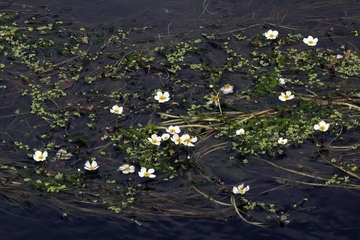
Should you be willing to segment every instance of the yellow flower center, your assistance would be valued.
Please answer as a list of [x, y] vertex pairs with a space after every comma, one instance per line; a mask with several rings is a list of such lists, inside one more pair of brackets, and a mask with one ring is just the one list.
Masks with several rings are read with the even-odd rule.
[[95, 170], [95, 168], [92, 164], [91, 166], [90, 164], [89, 169], [91, 171]]
[[218, 96], [214, 95], [213, 97], [212, 95], [211, 101], [215, 103], [216, 102], [218, 101]]
[[119, 109], [115, 109], [114, 112], [114, 113], [118, 113], [116, 114], [120, 113]]
[[176, 140], [175, 138], [176, 143], [181, 143], [181, 138], [177, 138]]
[[321, 125], [320, 127], [319, 125], [319, 129], [322, 131], [325, 131], [326, 127], [325, 129], [325, 126]]
[[275, 35], [272, 33], [270, 33], [268, 37], [271, 38], [275, 38]]
[[314, 43], [314, 41], [312, 40], [308, 40], [308, 44], [311, 45], [315, 44]]
[[158, 142], [158, 140], [156, 139], [152, 139], [152, 143], [155, 144], [159, 143]]
[[163, 95], [161, 95], [160, 97], [159, 95], [159, 100], [165, 100], [167, 98]]
[[238, 189], [240, 194], [245, 194], [246, 191], [242, 188]]
[[225, 84], [224, 87], [226, 89], [230, 89], [231, 87], [231, 85], [229, 84]]
[[149, 177], [150, 175], [150, 173], [149, 172], [145, 172], [144, 175], [144, 177]]
[[285, 99], [289, 99], [290, 97], [290, 95], [285, 95], [284, 97]]
[[41, 155], [37, 158], [40, 160], [44, 160], [44, 156], [42, 155]]
[[189, 144], [190, 142], [191, 144], [191, 139], [189, 138], [184, 140], [186, 141], [185, 142]]
[[125, 167], [123, 171], [130, 171], [130, 167]]

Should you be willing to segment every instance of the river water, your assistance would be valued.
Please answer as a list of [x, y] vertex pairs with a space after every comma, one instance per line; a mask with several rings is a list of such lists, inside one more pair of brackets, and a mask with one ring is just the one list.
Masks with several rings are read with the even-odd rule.
[[[126, 29], [137, 28], [142, 30], [134, 41], [163, 41], [178, 34], [185, 37], [200, 36], [202, 28], [211, 29], [217, 33], [233, 31], [246, 27], [255, 33], [271, 26], [285, 32], [298, 31], [304, 34], [315, 34], [324, 38], [327, 30], [333, 27], [335, 31], [345, 26], [358, 27], [360, 5], [359, 1], [316, 1], [282, 0], [278, 1], [244, 0], [185, 0], [181, 1], [169, 0], [105, 0], [101, 1], [87, 0], [65, 0], [59, 1], [15, 0], [10, 7], [4, 7], [3, 12], [11, 9], [22, 10], [24, 15], [48, 12], [48, 18], [55, 19], [59, 17], [70, 25], [101, 27], [111, 32], [118, 28]], [[343, 240], [347, 239], [352, 240], [360, 239], [360, 222], [357, 215], [360, 211], [359, 193], [337, 188], [304, 190], [298, 196], [288, 195], [290, 199], [301, 199], [303, 192], [310, 200], [308, 206], [316, 206], [309, 215], [292, 215], [289, 224], [282, 228], [277, 226], [264, 228], [260, 228], [246, 224], [235, 216], [229, 219], [215, 220], [204, 218], [170, 218], [166, 221], [160, 220], [144, 221], [142, 226], [123, 220], [90, 216], [63, 218], [56, 212], [40, 205], [35, 208], [6, 205], [2, 208], [0, 231], [4, 239], [85, 239], [189, 239], [193, 240], [210, 239], [270, 239]]]

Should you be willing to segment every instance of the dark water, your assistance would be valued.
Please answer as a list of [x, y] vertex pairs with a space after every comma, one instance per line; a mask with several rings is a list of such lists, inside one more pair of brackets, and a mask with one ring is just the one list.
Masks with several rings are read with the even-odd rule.
[[[296, 197], [283, 193], [289, 198], [289, 202], [307, 196], [310, 200], [309, 205], [318, 207], [310, 215], [292, 215], [289, 224], [283, 228], [278, 227], [258, 228], [247, 224], [235, 217], [231, 219], [223, 220], [180, 218], [174, 218], [167, 221], [145, 221], [143, 226], [138, 226], [134, 223], [112, 219], [96, 217], [87, 217], [62, 219], [57, 212], [53, 212], [45, 207], [39, 206], [35, 209], [4, 206], [0, 215], [1, 223], [0, 227], [1, 239], [144, 239], [281, 239], [302, 239], [315, 240], [319, 239], [353, 240], [360, 239], [360, 221], [358, 216], [360, 212], [359, 193], [335, 188], [325, 189], [320, 188], [309, 190], [305, 189]], [[54, 18], [60, 16], [71, 24], [102, 26], [106, 28], [130, 28], [147, 26], [148, 30], [143, 34], [139, 35], [139, 39], [164, 39], [173, 34], [196, 35], [200, 32], [198, 25], [204, 25], [212, 28], [218, 33], [235, 30], [240, 27], [261, 23], [277, 24], [284, 32], [297, 30], [304, 34], [308, 32], [322, 35], [326, 29], [331, 27], [357, 25], [358, 15], [360, 7], [358, 1], [249, 1], [219, 1], [215, 0], [209, 1], [188, 0], [184, 1], [162, 0], [156, 1], [152, 0], [86, 1], [81, 0], [73, 1], [68, 0], [60, 1], [13, 1], [14, 8], [19, 9], [22, 4], [24, 10], [29, 12], [44, 11], [42, 6], [48, 7], [49, 16]], [[261, 24], [253, 28], [254, 32], [264, 31]]]
[[311, 199], [310, 205], [322, 206], [317, 209], [317, 214], [309, 218], [296, 219], [296, 215], [288, 225], [283, 228], [276, 227], [260, 228], [249, 225], [236, 218], [225, 221], [218, 221], [206, 219], [173, 218], [168, 221], [145, 221], [143, 226], [138, 226], [134, 223], [118, 220], [89, 217], [83, 218], [72, 218], [64, 220], [56, 213], [45, 210], [23, 210], [17, 209], [18, 216], [2, 212], [0, 216], [1, 224], [0, 229], [5, 239], [37, 239], [41, 240], [52, 239], [154, 239], [164, 240], [169, 239], [191, 239], [195, 240], [206, 239], [288, 239], [299, 240], [303, 239], [312, 240], [330, 239], [343, 240], [354, 240], [360, 238], [358, 215], [360, 209], [358, 201], [347, 198], [353, 196], [342, 190], [331, 190], [319, 189], [308, 195]]

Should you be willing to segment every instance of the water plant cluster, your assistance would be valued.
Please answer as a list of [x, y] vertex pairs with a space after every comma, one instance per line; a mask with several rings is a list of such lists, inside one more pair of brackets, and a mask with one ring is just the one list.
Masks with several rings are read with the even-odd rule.
[[[355, 48], [345, 42], [339, 46], [332, 46], [325, 37], [315, 34], [286, 31], [284, 27], [259, 29], [256, 35], [249, 35], [245, 29], [236, 33], [218, 33], [208, 29], [199, 28], [202, 33], [158, 41], [154, 35], [153, 41], [140, 42], [135, 39], [139, 29], [117, 30], [109, 33], [106, 29], [68, 26], [60, 20], [50, 20], [42, 14], [24, 18], [19, 12], [8, 11], [0, 15], [1, 95], [3, 99], [1, 122], [1, 146], [6, 152], [0, 163], [0, 178], [4, 186], [1, 193], [14, 203], [31, 202], [34, 206], [44, 201], [67, 217], [82, 213], [119, 216], [137, 221], [162, 216], [239, 217], [246, 222], [257, 226], [284, 225], [289, 222], [291, 212], [305, 210], [306, 199], [297, 199], [298, 203], [284, 210], [284, 205], [269, 202], [264, 194], [298, 187], [335, 187], [359, 189], [358, 140], [360, 100], [358, 78], [360, 71], [360, 59]], [[266, 217], [258, 218], [260, 212]]]

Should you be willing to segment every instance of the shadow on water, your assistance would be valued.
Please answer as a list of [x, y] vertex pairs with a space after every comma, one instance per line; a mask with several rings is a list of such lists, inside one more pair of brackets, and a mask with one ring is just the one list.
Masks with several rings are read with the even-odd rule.
[[[214, 0], [192, 1], [129, 1], [46, 1], [33, 1], [0, 2], [1, 13], [19, 23], [19, 30], [0, 36], [2, 41], [11, 35], [14, 42], [23, 41], [33, 46], [27, 53], [35, 58], [24, 56], [11, 46], [11, 57], [1, 49], [5, 69], [1, 74], [2, 99], [0, 123], [1, 138], [1, 232], [6, 233], [6, 239], [144, 239], [337, 239], [359, 239], [359, 175], [358, 170], [359, 122], [358, 69], [349, 70], [345, 64], [358, 61], [359, 2], [353, 1], [220, 1]], [[200, 139], [195, 149], [161, 146], [165, 153], [152, 146], [134, 143], [156, 131], [163, 131], [168, 125], [179, 125]], [[149, 181], [149, 189], [144, 189], [145, 182], [136, 176], [123, 175], [116, 169], [123, 163], [156, 168], [157, 179]], [[221, 87], [227, 80], [236, 87], [236, 94], [221, 100], [220, 112], [206, 104], [206, 99], [213, 94], [209, 84]], [[75, 155], [67, 162], [52, 157], [47, 163], [35, 165], [32, 156], [34, 149], [47, 149], [52, 156], [63, 146]], [[287, 85], [300, 96], [295, 105], [279, 105], [277, 94], [286, 88], [278, 86], [277, 78], [282, 74], [292, 81]], [[152, 103], [155, 89], [165, 89], [171, 92], [172, 104], [161, 106]], [[292, 142], [285, 147], [266, 144], [281, 137], [272, 130], [272, 125], [295, 129], [282, 130]], [[296, 44], [303, 39], [297, 34], [318, 36], [322, 45], [316, 51]], [[332, 121], [332, 132], [317, 135], [312, 132], [314, 122], [325, 117]], [[262, 34], [269, 29], [277, 29], [284, 37], [273, 43], [266, 42]], [[95, 158], [101, 165], [95, 173], [83, 172], [84, 161]], [[246, 198], [232, 193], [231, 189], [243, 182], [251, 186]], [[125, 114], [115, 120], [108, 107], [116, 103], [124, 104]], [[235, 136], [230, 132], [235, 130], [247, 123], [246, 131], [254, 135]], [[298, 69], [284, 70], [281, 66], [290, 66], [296, 58], [300, 58]], [[303, 115], [309, 116], [310, 127], [298, 127], [305, 122]], [[282, 55], [278, 52], [283, 46], [295, 48]], [[280, 73], [272, 73], [269, 67], [276, 65]], [[341, 60], [334, 60], [334, 54], [344, 54]], [[288, 123], [294, 117], [297, 128]], [[312, 59], [324, 61], [317, 65]], [[247, 62], [250, 57], [259, 61]], [[262, 83], [265, 77], [273, 80]], [[308, 64], [317, 70], [307, 69]]]

